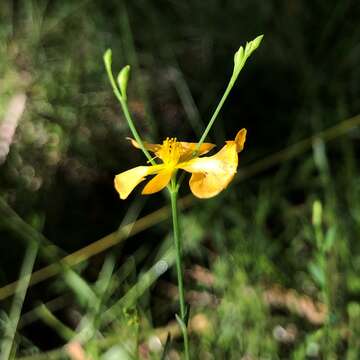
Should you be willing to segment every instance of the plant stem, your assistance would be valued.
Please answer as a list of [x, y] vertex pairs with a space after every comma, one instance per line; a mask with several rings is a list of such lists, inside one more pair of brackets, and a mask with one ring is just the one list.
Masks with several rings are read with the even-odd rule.
[[141, 149], [146, 157], [152, 165], [155, 165], [155, 162], [153, 158], [150, 154], [146, 149], [141, 138], [138, 133], [132, 120], [130, 113], [128, 109], [127, 103], [125, 100], [121, 99], [122, 100], [119, 99], [123, 112], [127, 121], [129, 127], [135, 139], [139, 145], [140, 145]]
[[[214, 112], [199, 141], [196, 146], [195, 150], [191, 156], [196, 157], [198, 153], [201, 146], [205, 140], [218, 115], [235, 82], [236, 78], [232, 76], [223, 95]], [[184, 179], [185, 175], [185, 171], [181, 173], [178, 183], [178, 188], [179, 188]]]
[[197, 144], [195, 151], [195, 155], [196, 155], [200, 148], [200, 147], [205, 140], [218, 115], [223, 105], [231, 90], [232, 89], [236, 79], [232, 79], [234, 78], [232, 77], [229, 82], [225, 91], [212, 116], [198, 143]]
[[8, 323], [6, 325], [0, 351], [0, 360], [6, 360], [10, 358], [14, 340], [16, 335], [16, 332], [18, 325], [25, 297], [29, 284], [34, 263], [38, 252], [39, 244], [35, 242], [31, 242], [28, 246], [23, 263], [21, 268], [18, 285], [15, 293], [10, 312], [9, 317]]
[[176, 253], [176, 266], [178, 282], [179, 297], [180, 309], [180, 316], [184, 326], [181, 326], [183, 337], [184, 343], [185, 359], [188, 360], [190, 359], [189, 352], [189, 346], [188, 335], [186, 327], [186, 317], [185, 294], [183, 282], [182, 255], [182, 247], [180, 234], [178, 206], [177, 202], [178, 196], [178, 191], [174, 182], [170, 188], [171, 207], [172, 211], [173, 229], [173, 234]]
[[237, 79], [247, 60], [250, 56], [258, 47], [262, 41], [263, 35], [260, 35], [253, 40], [246, 44], [245, 49], [241, 46], [235, 54], [234, 59], [234, 66], [232, 75], [227, 86], [223, 95], [210, 120], [195, 149], [194, 156], [196, 156], [202, 144], [206, 138], [222, 107], [224, 103], [235, 83]]
[[[148, 151], [147, 151], [139, 134], [136, 128], [129, 112], [126, 99], [124, 99], [120, 92], [113, 75], [111, 67], [111, 60], [107, 62], [105, 59], [105, 66], [109, 80], [113, 90], [114, 94], [118, 100], [120, 104], [127, 122], [132, 134], [139, 145], [144, 154], [151, 164], [154, 166], [155, 162]], [[111, 58], [111, 53], [109, 57]]]

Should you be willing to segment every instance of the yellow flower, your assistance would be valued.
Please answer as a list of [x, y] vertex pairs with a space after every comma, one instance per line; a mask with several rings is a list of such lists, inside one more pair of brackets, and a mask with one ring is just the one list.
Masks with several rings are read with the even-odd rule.
[[[197, 143], [179, 142], [174, 138], [164, 140], [162, 144], [154, 144], [144, 143], [145, 148], [155, 154], [155, 158], [159, 158], [163, 163], [147, 166], [139, 166], [116, 175], [115, 180], [115, 187], [119, 194], [121, 199], [126, 199], [135, 187], [149, 175], [155, 175], [146, 185], [141, 194], [151, 194], [160, 191], [166, 187], [177, 170], [181, 169], [192, 174], [189, 183], [192, 193], [199, 198], [209, 198], [216, 195], [226, 188], [235, 175], [238, 163], [238, 153], [243, 150], [244, 145], [246, 138], [246, 129], [242, 129], [237, 134], [234, 140], [227, 141], [223, 148], [214, 155], [207, 157], [199, 157], [210, 151], [216, 145], [209, 143], [203, 143], [197, 153], [197, 157], [192, 157], [196, 147]], [[141, 148], [135, 140], [130, 139], [134, 147]]]

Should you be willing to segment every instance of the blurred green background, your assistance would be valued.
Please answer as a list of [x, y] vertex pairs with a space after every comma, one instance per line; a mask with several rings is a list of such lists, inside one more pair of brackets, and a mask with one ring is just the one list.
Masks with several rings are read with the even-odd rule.
[[[145, 162], [140, 152], [133, 149], [125, 138], [130, 134], [105, 73], [102, 56], [106, 48], [112, 48], [114, 73], [129, 63], [132, 69], [128, 92], [130, 110], [144, 139], [157, 142], [168, 136], [188, 141], [197, 141], [219, 101], [232, 71], [234, 51], [260, 34], [265, 34], [262, 44], [247, 62], [208, 139], [220, 146], [243, 126], [249, 130], [236, 181], [218, 197], [204, 201], [185, 197], [182, 223], [185, 245], [185, 280], [192, 318], [191, 348], [195, 359], [359, 359], [360, 355], [360, 231], [359, 130], [360, 96], [360, 5], [358, 1], [275, 1], [246, 0], [170, 1], [77, 1], [5, 0], [0, 2], [0, 287], [0, 340], [9, 348], [9, 324], [19, 317], [18, 329], [11, 337], [12, 357], [82, 359], [60, 348], [80, 334], [81, 347], [94, 359], [160, 359], [165, 338], [177, 310], [176, 277], [172, 267], [171, 233], [167, 209], [152, 213], [167, 204], [166, 194], [142, 197], [139, 189], [124, 202], [113, 189], [113, 175]], [[28, 290], [22, 307], [13, 297], [14, 287], [5, 286], [20, 277], [20, 271], [36, 271], [52, 264]], [[170, 359], [179, 359], [182, 343], [174, 331], [166, 356]], [[138, 225], [117, 232], [118, 228], [151, 214]], [[57, 260], [80, 249], [72, 258], [72, 265]], [[190, 192], [184, 182], [183, 197]], [[103, 243], [95, 242], [110, 233]]]

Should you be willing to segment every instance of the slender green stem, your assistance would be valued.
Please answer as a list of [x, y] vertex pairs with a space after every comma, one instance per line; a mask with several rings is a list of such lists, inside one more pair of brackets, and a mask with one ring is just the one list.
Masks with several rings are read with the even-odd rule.
[[144, 154], [152, 165], [156, 164], [153, 158], [150, 154], [146, 149], [143, 143], [141, 138], [138, 133], [132, 120], [126, 101], [122, 99], [120, 102], [123, 112], [128, 123], [130, 129], [135, 139], [140, 146]]
[[250, 56], [258, 47], [262, 41], [263, 35], [260, 35], [253, 40], [246, 43], [245, 49], [241, 46], [234, 56], [234, 66], [232, 75], [225, 91], [209, 122], [198, 143], [194, 153], [194, 157], [200, 149], [200, 147], [205, 140], [219, 113], [224, 103], [235, 83], [237, 79], [247, 60]]
[[173, 234], [176, 253], [176, 266], [178, 282], [179, 297], [180, 309], [180, 315], [182, 323], [181, 329], [183, 335], [184, 345], [185, 359], [188, 360], [190, 359], [189, 352], [189, 344], [188, 335], [186, 327], [186, 315], [185, 294], [183, 280], [182, 257], [182, 246], [180, 234], [178, 206], [177, 201], [178, 197], [178, 193], [175, 182], [172, 182], [172, 185], [170, 189], [171, 204], [173, 225]]
[[[201, 146], [205, 140], [218, 115], [220, 112], [222, 107], [232, 88], [235, 83], [237, 77], [233, 74], [222, 97], [215, 110], [212, 116], [197, 145], [192, 155], [194, 157], [196, 157], [198, 153]], [[186, 173], [182, 171], [176, 187], [177, 191], [180, 187], [185, 177]]]
[[[197, 145], [194, 152], [193, 153], [193, 157], [196, 157], [201, 146], [205, 140], [218, 115], [220, 112], [222, 107], [232, 88], [236, 80], [236, 77], [232, 76], [223, 95], [214, 112], [212, 116]], [[182, 182], [183, 182], [185, 176], [185, 172], [183, 172], [180, 176], [177, 187], [178, 188], [180, 187]]]
[[109, 52], [110, 56], [110, 60], [106, 61], [105, 59], [105, 66], [109, 80], [111, 84], [114, 93], [120, 104], [125, 117], [132, 134], [139, 145], [144, 154], [151, 164], [155, 164], [154, 160], [150, 154], [146, 149], [133, 121], [128, 108], [127, 102], [121, 94], [114, 78], [111, 68], [111, 52]]
[[236, 79], [232, 79], [234, 78], [232, 77], [229, 82], [225, 91], [212, 116], [198, 143], [197, 144], [194, 155], [196, 155], [207, 136], [217, 117], [220, 112], [220, 111], [234, 84]]
[[49, 310], [45, 304], [41, 304], [36, 310], [36, 312], [39, 318], [46, 324], [51, 328], [53, 328], [60, 337], [61, 337], [67, 342], [74, 338], [76, 336], [76, 332], [67, 326], [61, 321]]
[[25, 297], [29, 284], [34, 263], [38, 252], [39, 244], [35, 242], [29, 244], [21, 269], [20, 274], [20, 278], [12, 304], [7, 325], [5, 329], [3, 340], [1, 345], [0, 358], [2, 360], [6, 360], [10, 358], [12, 348], [13, 344]]

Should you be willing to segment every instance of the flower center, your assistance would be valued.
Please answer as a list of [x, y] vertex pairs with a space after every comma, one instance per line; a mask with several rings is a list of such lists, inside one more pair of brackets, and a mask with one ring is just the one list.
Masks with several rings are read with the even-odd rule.
[[179, 161], [182, 151], [182, 147], [180, 143], [179, 142], [178, 143], [176, 138], [166, 138], [166, 140], [164, 140], [160, 150], [157, 151], [156, 154], [164, 163], [168, 165], [175, 166]]

